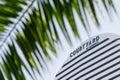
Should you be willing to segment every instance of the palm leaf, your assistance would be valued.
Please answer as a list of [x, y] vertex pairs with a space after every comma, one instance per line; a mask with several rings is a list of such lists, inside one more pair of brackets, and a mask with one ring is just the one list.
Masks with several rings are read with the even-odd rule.
[[3, 80], [4, 80], [4, 77], [0, 69], [0, 79]]
[[[17, 18], [18, 17], [18, 13], [22, 11], [22, 7], [19, 5], [26, 5], [26, 4], [25, 0], [11, 0], [9, 1], [5, 0], [0, 1], [4, 3], [0, 4], [0, 25], [1, 29], [0, 27], [0, 32], [3, 31], [4, 31], [4, 26], [6, 26], [12, 23], [14, 22], [9, 19], [11, 18]], [[11, 3], [12, 3], [12, 4], [11, 5]]]
[[[28, 2], [30, 2], [29, 6], [27, 3], [27, 0], [11, 0], [9, 1], [5, 0], [1, 0], [2, 4], [0, 4], [0, 42], [1, 40], [0, 50], [2, 54], [0, 57], [1, 59], [0, 63], [3, 71], [8, 80], [12, 80], [14, 78], [18, 80], [24, 80], [28, 79], [25, 75], [23, 68], [26, 72], [33, 80], [37, 80], [36, 71], [42, 80], [43, 78], [44, 80], [43, 72], [48, 70], [47, 62], [52, 60], [52, 58], [48, 50], [50, 50], [53, 54], [56, 57], [58, 53], [56, 53], [56, 44], [62, 46], [63, 42], [61, 40], [60, 34], [57, 28], [58, 26], [65, 38], [72, 47], [72, 41], [71, 36], [68, 29], [68, 25], [66, 25], [66, 21], [68, 22], [72, 31], [74, 36], [79, 38], [80, 39], [81, 37], [78, 32], [78, 29], [75, 20], [73, 9], [74, 9], [77, 14], [78, 15], [80, 20], [86, 31], [87, 32], [89, 33], [90, 29], [87, 13], [89, 13], [92, 20], [96, 26], [99, 26], [100, 24], [99, 20], [96, 13], [95, 6], [96, 2], [93, 0], [85, 1], [87, 0], [68, 0], [70, 1], [64, 0], [63, 1], [57, 0], [33, 0]], [[102, 0], [104, 6], [109, 15], [110, 11], [108, 7], [106, 5], [106, 1]], [[112, 0], [108, 0], [110, 6], [116, 11]], [[3, 72], [0, 71], [0, 79], [3, 79]], [[24, 10], [20, 5], [23, 5], [28, 7]], [[11, 18], [17, 20], [15, 24]], [[21, 11], [22, 15], [17, 14]], [[24, 61], [21, 55], [23, 56], [25, 60]], [[13, 27], [9, 26], [13, 24]]]

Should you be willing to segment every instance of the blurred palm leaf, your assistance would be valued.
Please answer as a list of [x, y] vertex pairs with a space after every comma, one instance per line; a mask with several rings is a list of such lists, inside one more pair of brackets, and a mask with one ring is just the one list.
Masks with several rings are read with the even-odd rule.
[[[22, 5], [26, 5], [26, 4], [25, 0], [16, 0], [18, 1], [14, 0], [12, 0], [6, 1], [8, 0], [3, 0], [1, 1], [0, 2], [1, 2], [0, 7], [0, 25], [1, 29], [0, 27], [0, 32], [3, 31], [4, 31], [4, 27], [11, 23], [13, 23], [10, 19], [10, 18], [14, 18], [18, 17], [18, 12], [21, 12], [22, 10], [21, 4]], [[11, 3], [12, 3], [12, 4], [11, 5]]]
[[0, 69], [0, 79], [3, 80], [4, 80], [4, 77]]
[[[75, 21], [74, 12], [78, 15], [80, 20], [84, 27], [87, 33], [88, 31], [89, 33], [89, 28], [90, 28], [87, 15], [88, 12], [90, 16], [95, 25], [99, 26], [100, 24], [99, 20], [97, 16], [95, 8], [95, 4], [99, 6], [99, 2], [96, 0], [45, 0], [30, 0], [32, 1], [24, 0], [3, 0], [1, 1], [0, 2], [0, 43], [1, 41], [0, 47], [1, 57], [0, 55], [1, 62], [0, 60], [1, 67], [3, 72], [0, 71], [0, 79], [3, 80], [3, 78], [7, 78], [9, 80], [15, 79], [20, 80], [25, 80], [27, 79], [25, 75], [25, 74], [29, 75], [31, 79], [36, 80], [38, 79], [36, 75], [36, 71], [38, 73], [42, 80], [43, 78], [44, 80], [42, 73], [43, 71], [48, 69], [47, 62], [51, 60], [51, 58], [50, 54], [48, 50], [49, 50], [55, 55], [53, 56], [57, 56], [56, 49], [56, 44], [62, 46], [62, 43], [60, 39], [60, 35], [58, 31], [57, 26], [61, 30], [65, 37], [65, 38], [71, 46], [73, 45], [71, 39], [66, 23], [66, 21], [68, 22], [74, 34], [74, 36], [79, 38], [80, 40], [80, 35], [79, 35], [77, 26]], [[108, 13], [108, 15], [110, 15], [110, 11], [109, 7], [113, 8], [113, 10], [117, 13], [112, 0], [102, 0], [102, 2], [105, 8]], [[28, 8], [24, 9], [25, 5]], [[22, 15], [17, 14], [20, 12]], [[24, 7], [20, 6], [24, 4]], [[14, 19], [17, 21], [12, 20], [10, 19]], [[28, 5], [27, 1], [28, 2], [30, 3]], [[10, 26], [12, 25], [13, 27]]]

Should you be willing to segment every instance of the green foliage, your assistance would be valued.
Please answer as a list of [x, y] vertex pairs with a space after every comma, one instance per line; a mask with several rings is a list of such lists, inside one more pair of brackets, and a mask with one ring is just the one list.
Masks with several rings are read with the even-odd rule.
[[[31, 2], [29, 6], [27, 3], [27, 0], [2, 0], [0, 6], [0, 42], [1, 40], [0, 50], [2, 54], [0, 57], [2, 61], [0, 61], [1, 66], [8, 80], [12, 80], [14, 75], [14, 79], [21, 80], [25, 80], [26, 78], [23, 71], [22, 67], [24, 67], [33, 80], [37, 79], [35, 76], [34, 70], [36, 70], [39, 74], [42, 79], [41, 71], [40, 71], [38, 66], [44, 70], [45, 67], [48, 67], [47, 64], [46, 60], [49, 61], [51, 60], [51, 56], [47, 50], [48, 49], [55, 55], [53, 56], [57, 56], [55, 45], [56, 44], [61, 44], [59, 32], [58, 32], [55, 21], [58, 23], [58, 26], [61, 30], [65, 37], [65, 38], [71, 46], [73, 45], [71, 41], [70, 35], [68, 32], [66, 24], [64, 18], [66, 18], [70, 25], [75, 37], [78, 37], [80, 40], [80, 34], [79, 36], [77, 26], [75, 21], [73, 9], [74, 9], [77, 14], [78, 15], [80, 20], [86, 31], [87, 32], [90, 30], [86, 27], [90, 27], [89, 24], [87, 17], [87, 12], [89, 13], [91, 18], [95, 25], [99, 26], [100, 24], [99, 20], [97, 16], [95, 8], [95, 4], [98, 5], [98, 4], [97, 0], [62, 0], [53, 0], [53, 4], [51, 4], [50, 0], [32, 0], [28, 2]], [[118, 13], [116, 11], [112, 0], [107, 0], [110, 6], [106, 6], [109, 5], [104, 1], [106, 0], [102, 0], [102, 2], [105, 8], [108, 13], [109, 16], [110, 14], [109, 7], [113, 8], [116, 13]], [[25, 57], [26, 61], [29, 65], [28, 66], [26, 65], [24, 60], [20, 57], [21, 53]], [[21, 6], [22, 5], [29, 7], [25, 11]], [[3, 80], [3, 75], [1, 71], [0, 72], [0, 80]], [[9, 18], [15, 19], [17, 23], [15, 23]], [[7, 48], [3, 45], [7, 43]], [[15, 27], [10, 27], [9, 25], [13, 25]], [[17, 13], [21, 12], [22, 16]], [[29, 15], [26, 18], [25, 14]], [[16, 35], [15, 36], [14, 38], [12, 34]], [[9, 41], [6, 39], [10, 38], [10, 40]], [[19, 48], [20, 51], [16, 50]], [[29, 9], [30, 10], [32, 11], [30, 13]], [[7, 42], [11, 41], [10, 42], [10, 43]], [[20, 17], [19, 19], [17, 18]], [[39, 64], [36, 63], [38, 62]]]
[[22, 7], [19, 5], [26, 5], [26, 4], [25, 0], [8, 0], [10, 1], [6, 0], [1, 0], [2, 4], [0, 4], [0, 33], [2, 31], [3, 32], [4, 31], [4, 27], [8, 25], [9, 24], [14, 23], [9, 19], [12, 18], [16, 18], [20, 15], [17, 14], [22, 11]]
[[4, 80], [4, 77], [0, 69], [0, 80]]

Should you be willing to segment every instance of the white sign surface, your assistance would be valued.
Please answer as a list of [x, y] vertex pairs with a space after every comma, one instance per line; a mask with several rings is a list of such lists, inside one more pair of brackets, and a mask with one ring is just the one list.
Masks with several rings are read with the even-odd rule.
[[101, 34], [103, 35], [96, 36], [86, 41], [80, 46], [72, 52], [71, 52], [69, 57], [60, 70], [56, 76], [56, 79], [54, 80], [120, 80], [120, 37], [119, 35], [111, 34]]

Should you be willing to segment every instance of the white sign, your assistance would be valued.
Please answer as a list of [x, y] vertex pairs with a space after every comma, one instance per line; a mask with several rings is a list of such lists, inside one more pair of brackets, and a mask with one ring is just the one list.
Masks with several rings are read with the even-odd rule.
[[86, 41], [80, 46], [72, 52], [71, 51], [70, 56], [64, 64], [56, 76], [56, 79], [54, 80], [120, 80], [120, 37], [119, 35], [111, 34], [101, 34], [103, 35], [96, 36]]

